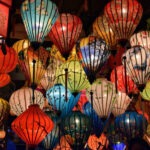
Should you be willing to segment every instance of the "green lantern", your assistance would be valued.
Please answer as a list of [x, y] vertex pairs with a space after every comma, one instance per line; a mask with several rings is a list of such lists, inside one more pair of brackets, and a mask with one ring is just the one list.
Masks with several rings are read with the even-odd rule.
[[141, 97], [145, 100], [146, 100], [150, 101], [150, 82], [147, 82], [146, 87], [144, 88], [142, 92], [140, 92]]

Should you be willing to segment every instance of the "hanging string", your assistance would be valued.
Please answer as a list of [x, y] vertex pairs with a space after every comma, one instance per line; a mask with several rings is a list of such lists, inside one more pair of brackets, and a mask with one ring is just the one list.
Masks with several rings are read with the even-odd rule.
[[67, 88], [68, 88], [67, 86], [68, 82], [67, 84], [68, 76], [68, 70], [69, 69], [65, 68], [65, 100], [68, 101], [67, 92]]
[[94, 116], [93, 109], [93, 91], [91, 89], [90, 93], [91, 103], [91, 113], [92, 125], [92, 130], [93, 128], [93, 121], [94, 117], [93, 114]]
[[125, 80], [125, 90], [126, 94], [128, 94], [127, 81], [127, 73], [126, 60], [126, 56], [123, 57], [124, 64], [124, 68]]
[[118, 80], [117, 75], [116, 62], [114, 62], [115, 68], [114, 67], [115, 77], [115, 85], [116, 95], [118, 92], [117, 82]]
[[[33, 103], [34, 105], [35, 97], [35, 86], [36, 88], [35, 81], [35, 66], [36, 60], [33, 59], [32, 63], [33, 65], [33, 76], [32, 89], [32, 94], [33, 92], [32, 97]], [[34, 53], [34, 52], [33, 51], [33, 53]]]

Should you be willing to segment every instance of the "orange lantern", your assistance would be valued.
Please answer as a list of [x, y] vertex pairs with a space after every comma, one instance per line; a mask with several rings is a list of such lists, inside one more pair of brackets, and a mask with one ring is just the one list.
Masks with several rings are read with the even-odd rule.
[[3, 87], [8, 84], [11, 80], [9, 75], [7, 74], [0, 74], [0, 88]]

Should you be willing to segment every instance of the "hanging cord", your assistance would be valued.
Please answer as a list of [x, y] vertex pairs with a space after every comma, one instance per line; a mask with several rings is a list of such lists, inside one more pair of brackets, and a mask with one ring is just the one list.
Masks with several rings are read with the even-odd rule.
[[65, 100], [68, 101], [67, 92], [67, 88], [68, 88], [67, 86], [68, 82], [67, 84], [68, 76], [68, 70], [69, 69], [65, 68]]
[[125, 90], [126, 94], [128, 94], [127, 81], [127, 74], [126, 61], [126, 56], [123, 57], [124, 64], [124, 68], [125, 80]]
[[92, 130], [93, 128], [93, 120], [94, 116], [92, 115], [94, 115], [93, 110], [93, 91], [91, 89], [90, 93], [91, 103], [91, 113], [92, 125]]
[[117, 82], [118, 78], [117, 75], [116, 62], [114, 62], [115, 68], [114, 67], [115, 77], [115, 85], [116, 95], [118, 92]]
[[35, 80], [35, 66], [36, 60], [33, 59], [32, 64], [33, 62], [33, 78], [32, 87], [32, 91], [33, 95], [32, 96], [33, 103], [34, 105], [35, 97], [35, 87], [36, 89]]

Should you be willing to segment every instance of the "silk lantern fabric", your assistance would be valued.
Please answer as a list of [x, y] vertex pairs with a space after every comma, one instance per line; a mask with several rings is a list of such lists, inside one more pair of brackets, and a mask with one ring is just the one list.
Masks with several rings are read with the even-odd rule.
[[9, 75], [10, 74], [0, 74], [0, 88], [5, 86], [10, 83], [11, 79]]

